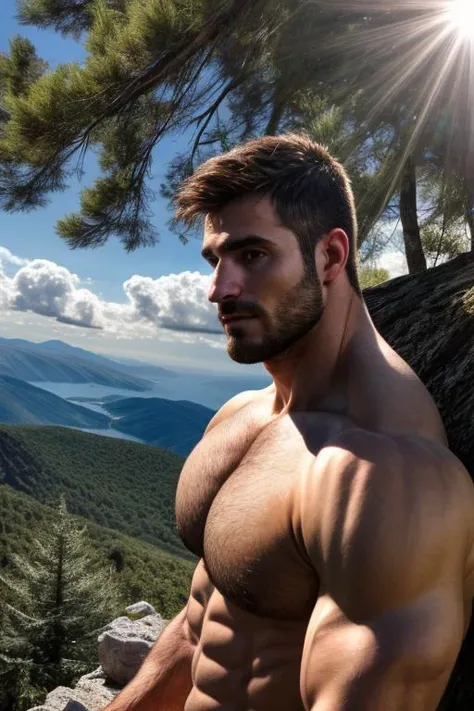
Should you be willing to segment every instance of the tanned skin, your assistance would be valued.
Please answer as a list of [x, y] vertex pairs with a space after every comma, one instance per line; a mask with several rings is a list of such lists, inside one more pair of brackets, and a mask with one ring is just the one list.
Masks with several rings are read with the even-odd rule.
[[[238, 395], [220, 410], [183, 467], [176, 498], [177, 521], [184, 542], [200, 559], [193, 578], [188, 604], [157, 642], [137, 676], [106, 710], [118, 711], [436, 711], [469, 625], [474, 591], [474, 487], [464, 468], [448, 449], [439, 413], [423, 384], [377, 332], [361, 299], [350, 286], [345, 269], [349, 249], [347, 235], [338, 229], [324, 236], [315, 248], [315, 266], [323, 307], [319, 321], [286, 351], [264, 361], [274, 383], [266, 390]], [[306, 271], [295, 234], [280, 224], [269, 199], [251, 197], [229, 203], [213, 221], [207, 220], [203, 251], [214, 268], [209, 298], [219, 306], [231, 354], [242, 359], [269, 344], [283, 318], [302, 316], [295, 295]], [[228, 320], [230, 302], [237, 304], [233, 320]], [[277, 306], [288, 303], [285, 315]], [[248, 236], [260, 238], [253, 245]]]

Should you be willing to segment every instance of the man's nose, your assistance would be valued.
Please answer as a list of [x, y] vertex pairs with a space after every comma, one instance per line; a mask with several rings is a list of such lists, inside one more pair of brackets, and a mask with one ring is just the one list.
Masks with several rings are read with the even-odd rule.
[[227, 267], [220, 263], [216, 268], [212, 276], [211, 282], [208, 294], [209, 301], [213, 303], [219, 303], [228, 298], [239, 298], [242, 292], [242, 279], [239, 270]]

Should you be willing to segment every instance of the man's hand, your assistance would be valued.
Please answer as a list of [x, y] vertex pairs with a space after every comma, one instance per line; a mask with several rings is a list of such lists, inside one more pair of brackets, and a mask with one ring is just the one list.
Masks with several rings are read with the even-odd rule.
[[461, 645], [465, 627], [463, 578], [472, 534], [471, 525], [474, 509], [474, 488], [462, 467], [448, 451], [430, 444], [369, 434], [361, 431], [332, 447], [325, 448], [317, 458], [313, 471], [307, 478], [301, 498], [301, 523], [307, 550], [321, 580], [321, 591], [308, 628], [301, 666], [301, 688], [305, 709], [313, 711], [435, 711], [447, 683]]

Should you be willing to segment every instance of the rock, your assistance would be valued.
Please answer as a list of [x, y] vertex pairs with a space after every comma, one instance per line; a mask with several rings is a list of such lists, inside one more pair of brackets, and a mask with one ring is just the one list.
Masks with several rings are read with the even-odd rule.
[[139, 616], [156, 615], [156, 611], [152, 605], [144, 601], [139, 602], [128, 606], [126, 609], [127, 614]]
[[120, 617], [112, 622], [99, 637], [99, 656], [101, 667], [108, 678], [119, 685], [124, 686], [133, 678], [156, 640], [165, 628], [167, 623], [159, 614], [155, 613], [138, 620], [132, 621], [127, 617]]
[[100, 665], [97, 669], [81, 677], [78, 683], [79, 684], [83, 683], [84, 681], [95, 680], [101, 680], [101, 684], [105, 682], [105, 675]]
[[80, 679], [77, 683], [74, 689], [74, 694], [77, 699], [86, 704], [90, 711], [99, 711], [115, 697], [120, 692], [120, 687], [112, 684], [105, 679], [105, 674], [102, 678], [88, 679], [88, 675]]
[[30, 710], [31, 711], [101, 711], [106, 705], [112, 701], [119, 691], [119, 688], [112, 687], [107, 685], [104, 675], [91, 679], [90, 677], [98, 673], [94, 672], [81, 678], [74, 689], [66, 687], [58, 687], [48, 694], [43, 705]]

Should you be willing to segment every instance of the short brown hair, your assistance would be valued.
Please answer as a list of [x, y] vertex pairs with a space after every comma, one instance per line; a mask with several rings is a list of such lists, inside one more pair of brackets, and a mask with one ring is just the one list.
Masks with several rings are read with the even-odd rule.
[[340, 228], [347, 233], [350, 244], [350, 253], [346, 269], [351, 284], [356, 291], [360, 292], [357, 270], [357, 221], [353, 195], [349, 178], [344, 168], [330, 154], [327, 149], [303, 135], [287, 134], [279, 136], [268, 136], [248, 141], [224, 154], [210, 159], [200, 166], [179, 188], [175, 197], [176, 218], [191, 226], [201, 216], [217, 214], [224, 206], [233, 200], [252, 194], [268, 195], [272, 199], [277, 214], [283, 225], [294, 232], [299, 242], [305, 262], [314, 265], [314, 248], [318, 240], [333, 229]]

